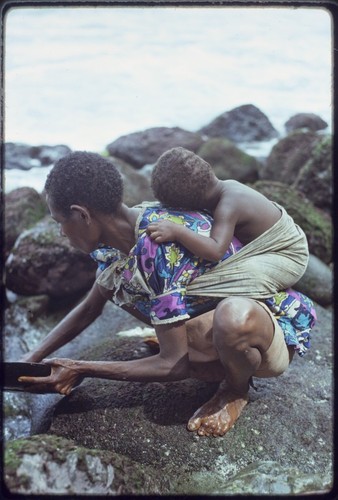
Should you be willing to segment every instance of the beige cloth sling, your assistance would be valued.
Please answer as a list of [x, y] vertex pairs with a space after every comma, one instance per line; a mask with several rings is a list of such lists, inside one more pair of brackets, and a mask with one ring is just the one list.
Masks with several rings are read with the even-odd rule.
[[257, 238], [245, 246], [239, 251], [192, 281], [187, 287], [187, 294], [215, 297], [244, 296], [256, 299], [268, 298], [278, 292], [293, 286], [305, 272], [309, 257], [308, 246], [306, 236], [302, 230], [287, 213], [283, 207], [274, 203], [282, 212], [281, 218], [269, 229]]

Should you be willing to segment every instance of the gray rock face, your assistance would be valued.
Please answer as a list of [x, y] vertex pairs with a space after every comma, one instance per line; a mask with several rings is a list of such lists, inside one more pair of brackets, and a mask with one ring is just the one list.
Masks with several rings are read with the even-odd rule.
[[125, 161], [136, 168], [140, 168], [145, 165], [155, 163], [161, 154], [174, 147], [181, 146], [191, 151], [196, 152], [203, 142], [203, 140], [200, 134], [187, 131], [177, 127], [172, 128], [164, 127], [155, 127], [146, 130], [122, 136], [107, 146], [107, 150], [111, 156], [115, 156]]
[[60, 297], [69, 296], [88, 290], [94, 281], [97, 266], [89, 256], [71, 247], [67, 239], [60, 236], [58, 228], [54, 221], [47, 215], [45, 218], [31, 229], [23, 232], [17, 240], [5, 264], [6, 276], [6, 287], [13, 292], [20, 295], [37, 295], [46, 294], [52, 297]]
[[222, 114], [217, 117], [209, 124], [201, 128], [199, 132], [210, 137], [225, 137], [237, 143], [243, 142], [264, 141], [278, 137], [278, 133], [265, 114], [260, 111], [257, 107], [251, 104], [240, 106]]
[[313, 113], [299, 113], [293, 116], [285, 123], [285, 127], [287, 134], [298, 129], [305, 129], [311, 131], [317, 131], [322, 130], [328, 127], [328, 125], [322, 118], [317, 115]]
[[42, 146], [31, 146], [20, 143], [5, 143], [5, 160], [4, 164], [5, 168], [10, 169], [16, 168], [23, 170], [28, 170], [34, 167], [39, 167], [48, 166], [54, 164], [57, 160], [70, 153], [71, 149], [67, 146], [63, 145], [51, 146], [40, 145]]

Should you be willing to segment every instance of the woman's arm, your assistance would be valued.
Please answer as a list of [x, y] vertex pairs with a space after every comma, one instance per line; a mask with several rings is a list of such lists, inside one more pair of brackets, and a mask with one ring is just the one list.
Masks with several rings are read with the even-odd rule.
[[34, 392], [59, 392], [63, 394], [69, 394], [72, 388], [80, 383], [86, 377], [92, 377], [116, 380], [146, 382], [151, 381], [168, 381], [179, 380], [190, 377], [186, 328], [184, 321], [173, 324], [154, 327], [159, 340], [160, 350], [159, 354], [140, 359], [128, 361], [87, 361], [64, 359], [52, 359], [43, 361], [52, 366], [52, 374], [48, 377], [20, 377], [20, 381], [31, 385], [26, 389]]
[[33, 362], [38, 362], [72, 340], [78, 335], [100, 315], [107, 300], [101, 293], [98, 285], [95, 282], [92, 288], [84, 300], [68, 313], [62, 321], [56, 326], [50, 332], [34, 350], [24, 355], [20, 361]]
[[210, 237], [203, 236], [182, 225], [170, 221], [164, 220], [149, 224], [147, 231], [151, 238], [158, 244], [169, 241], [175, 241], [186, 247], [192, 253], [197, 256], [210, 261], [217, 261], [221, 259], [227, 250], [231, 242], [234, 232], [234, 226], [226, 222], [222, 219], [219, 221], [215, 219], [211, 230]]

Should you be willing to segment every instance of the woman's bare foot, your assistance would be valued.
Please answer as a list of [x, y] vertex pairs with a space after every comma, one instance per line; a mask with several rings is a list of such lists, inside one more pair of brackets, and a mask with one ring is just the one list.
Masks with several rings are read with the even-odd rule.
[[187, 425], [188, 430], [193, 431], [197, 431], [197, 434], [201, 436], [223, 436], [234, 424], [240, 415], [243, 409], [247, 404], [249, 399], [248, 394], [240, 395], [232, 392], [228, 389], [222, 389], [220, 388], [212, 398], [200, 408], [195, 413], [190, 419]]

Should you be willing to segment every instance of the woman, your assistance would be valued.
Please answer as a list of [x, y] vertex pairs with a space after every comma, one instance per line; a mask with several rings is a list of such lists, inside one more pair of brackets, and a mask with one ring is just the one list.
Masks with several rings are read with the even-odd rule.
[[[158, 244], [147, 235], [147, 225], [159, 219], [174, 220], [199, 233], [209, 234], [213, 222], [209, 215], [198, 212], [183, 212], [167, 210], [156, 204], [130, 208], [122, 203], [123, 191], [122, 179], [118, 171], [110, 161], [95, 153], [75, 152], [58, 161], [48, 176], [45, 187], [49, 209], [61, 232], [75, 248], [92, 255], [99, 263], [99, 276], [88, 296], [56, 326], [37, 348], [25, 356], [25, 361], [37, 362], [43, 360], [52, 367], [51, 376], [42, 378], [20, 377], [30, 391], [37, 392], [55, 391], [66, 395], [86, 377], [92, 377], [139, 382], [180, 380], [193, 376], [197, 378], [221, 381], [226, 379], [226, 387], [222, 386], [209, 402], [202, 406], [189, 420], [188, 429], [203, 435], [223, 435], [235, 422], [248, 401], [249, 384], [252, 376], [277, 376], [284, 372], [293, 356], [294, 348], [305, 347], [304, 339], [314, 323], [314, 313], [311, 301], [302, 295], [289, 291], [263, 302], [246, 297], [209, 297], [189, 295], [189, 284], [218, 264], [197, 258], [181, 245], [173, 242]], [[129, 361], [88, 361], [44, 358], [71, 340], [99, 316], [105, 303], [108, 299], [154, 327], [159, 345], [159, 352], [151, 357]], [[240, 251], [242, 244], [234, 237], [227, 251], [221, 260], [225, 260]], [[274, 308], [284, 315], [284, 323], [279, 324], [272, 312]]]

